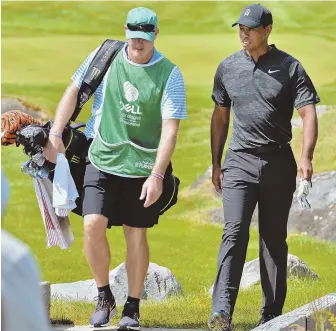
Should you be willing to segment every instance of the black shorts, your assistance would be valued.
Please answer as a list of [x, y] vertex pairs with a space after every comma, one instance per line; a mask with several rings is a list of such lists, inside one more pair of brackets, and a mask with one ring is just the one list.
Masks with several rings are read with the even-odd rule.
[[163, 209], [166, 205], [167, 197], [167, 193], [169, 193], [168, 199], [171, 201], [173, 197], [170, 192], [166, 192], [169, 185], [170, 187], [169, 176], [165, 176], [163, 187], [163, 193], [158, 200], [154, 204], [147, 208], [144, 207], [145, 200], [139, 200], [143, 185], [147, 178], [130, 178], [113, 175], [100, 171], [91, 164], [87, 164], [84, 180], [83, 197], [83, 216], [91, 214], [99, 214], [108, 218], [108, 227], [126, 225], [138, 228], [149, 228], [158, 223], [159, 217]]

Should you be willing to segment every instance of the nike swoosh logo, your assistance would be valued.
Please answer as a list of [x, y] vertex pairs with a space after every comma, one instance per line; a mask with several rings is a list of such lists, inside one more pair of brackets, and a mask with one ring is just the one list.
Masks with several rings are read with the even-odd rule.
[[268, 72], [268, 73], [272, 74], [270, 73], [274, 73], [279, 71], [281, 70], [273, 70], [273, 71], [269, 69]]

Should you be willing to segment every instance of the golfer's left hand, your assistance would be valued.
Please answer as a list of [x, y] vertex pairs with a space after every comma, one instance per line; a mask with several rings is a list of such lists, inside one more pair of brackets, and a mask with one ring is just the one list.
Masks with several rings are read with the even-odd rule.
[[311, 180], [313, 173], [313, 169], [311, 160], [307, 158], [301, 158], [298, 168], [298, 173], [300, 178], [305, 179], [309, 181], [311, 181]]
[[144, 205], [145, 208], [149, 207], [157, 201], [162, 193], [163, 187], [163, 181], [153, 176], [149, 176], [143, 185], [141, 195], [139, 200], [143, 200], [145, 197], [146, 199]]

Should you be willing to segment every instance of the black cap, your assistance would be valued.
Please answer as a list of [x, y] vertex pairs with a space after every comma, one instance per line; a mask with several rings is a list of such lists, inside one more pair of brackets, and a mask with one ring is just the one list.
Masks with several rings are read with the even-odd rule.
[[270, 11], [266, 8], [263, 6], [259, 4], [254, 4], [244, 8], [241, 13], [239, 20], [232, 25], [232, 27], [238, 24], [241, 24], [246, 26], [250, 28], [255, 28], [261, 26], [265, 26], [269, 25], [273, 23], [272, 15]]

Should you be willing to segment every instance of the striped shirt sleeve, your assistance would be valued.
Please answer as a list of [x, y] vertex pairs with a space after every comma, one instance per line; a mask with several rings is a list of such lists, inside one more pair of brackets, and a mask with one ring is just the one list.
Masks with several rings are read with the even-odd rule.
[[89, 66], [93, 58], [97, 52], [100, 47], [99, 45], [93, 52], [92, 51], [89, 55], [85, 60], [80, 66], [74, 74], [71, 79], [75, 84], [78, 89], [79, 89], [81, 85]]
[[166, 85], [166, 88], [163, 94], [161, 110], [162, 110], [162, 119], [186, 119], [187, 115], [186, 110], [186, 93], [184, 81], [182, 74], [179, 68], [176, 66], [172, 71]]

